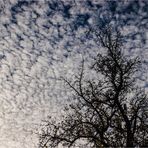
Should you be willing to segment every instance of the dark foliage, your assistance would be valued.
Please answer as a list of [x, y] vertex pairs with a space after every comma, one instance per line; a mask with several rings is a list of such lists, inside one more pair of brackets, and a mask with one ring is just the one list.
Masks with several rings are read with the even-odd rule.
[[95, 33], [102, 46], [106, 49], [106, 53], [102, 55], [98, 54], [90, 70], [94, 70], [96, 72], [97, 78], [89, 80], [85, 78], [84, 67], [84, 63], [82, 64], [81, 71], [77, 74], [76, 79], [72, 82], [64, 80], [74, 92], [75, 95], [73, 97], [75, 101], [65, 108], [65, 116], [61, 122], [57, 123], [52, 119], [48, 121], [46, 126], [44, 127], [40, 136], [40, 142], [39, 147], [45, 148], [47, 147], [51, 148], [56, 147], [61, 144], [65, 147], [81, 147], [80, 144], [84, 146], [91, 147], [95, 148], [104, 147], [144, 147], [148, 146], [148, 99], [144, 91], [135, 85], [135, 74], [139, 67], [140, 63], [138, 58], [134, 58], [130, 59], [126, 57], [123, 53], [122, 46], [122, 39], [120, 34], [117, 30], [114, 34], [111, 28], [109, 27], [98, 33]]

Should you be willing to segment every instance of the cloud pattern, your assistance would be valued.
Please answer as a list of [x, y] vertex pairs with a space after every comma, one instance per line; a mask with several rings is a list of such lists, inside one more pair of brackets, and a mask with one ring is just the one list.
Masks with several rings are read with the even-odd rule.
[[60, 112], [61, 106], [65, 103], [67, 91], [65, 89], [63, 82], [60, 81], [60, 76], [71, 77], [77, 72], [77, 68], [83, 56], [88, 62], [99, 50], [94, 41], [93, 38], [87, 35], [88, 30], [95, 25], [99, 27], [103, 27], [107, 24], [112, 24], [121, 28], [126, 38], [124, 46], [127, 47], [126, 54], [134, 56], [139, 55], [142, 59], [144, 63], [142, 70], [138, 76], [140, 78], [139, 83], [143, 87], [148, 88], [148, 81], [147, 74], [148, 70], [147, 66], [148, 62], [148, 33], [146, 33], [148, 26], [148, 1], [111, 1], [103, 2], [105, 1], [77, 0], [38, 0], [2, 0], [0, 3], [0, 81], [0, 133], [0, 148], [16, 148], [20, 147], [25, 148], [33, 148], [37, 147], [37, 136], [36, 132], [40, 125], [42, 119], [46, 119], [48, 114], [55, 114]]

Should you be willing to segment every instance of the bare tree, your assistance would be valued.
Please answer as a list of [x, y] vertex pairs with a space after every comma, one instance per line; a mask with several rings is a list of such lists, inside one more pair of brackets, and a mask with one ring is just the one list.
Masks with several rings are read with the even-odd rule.
[[90, 70], [95, 70], [97, 78], [91, 79], [89, 80], [85, 78], [84, 67], [84, 61], [80, 71], [73, 82], [67, 81], [69, 80], [64, 80], [73, 91], [74, 93], [73, 98], [75, 101], [65, 108], [65, 116], [61, 122], [57, 123], [53, 120], [48, 120], [46, 125], [43, 129], [40, 138], [39, 147], [46, 148], [50, 148], [56, 147], [60, 144], [66, 147], [75, 147], [79, 144], [87, 145], [89, 147], [134, 147], [143, 147], [148, 146], [148, 99], [144, 91], [140, 88], [135, 85], [135, 80], [136, 80], [134, 76], [139, 67], [140, 63], [139, 58], [134, 58], [130, 59], [126, 57], [123, 53], [122, 46], [122, 40], [121, 35], [119, 31], [113, 33], [111, 27], [109, 27], [99, 32], [100, 33], [95, 32], [97, 38], [106, 50], [106, 54], [98, 54]]

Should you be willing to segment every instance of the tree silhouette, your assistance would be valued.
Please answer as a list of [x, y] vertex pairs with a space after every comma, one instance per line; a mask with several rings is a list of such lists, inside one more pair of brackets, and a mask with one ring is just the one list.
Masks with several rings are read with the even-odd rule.
[[82, 62], [82, 67], [72, 83], [68, 80], [64, 79], [68, 86], [73, 90], [74, 94], [73, 96], [74, 102], [73, 102], [65, 107], [65, 115], [63, 119], [58, 123], [52, 119], [48, 120], [46, 126], [42, 130], [40, 137], [39, 147], [45, 148], [48, 147], [57, 147], [60, 143], [65, 147], [82, 147], [80, 146], [94, 147], [98, 148], [99, 147], [143, 147], [148, 146], [148, 99], [144, 91], [140, 88], [135, 85], [136, 80], [135, 75], [139, 67], [140, 63], [139, 58], [133, 58], [129, 59], [128, 57], [124, 55], [122, 48], [122, 39], [121, 35], [119, 31], [112, 31], [111, 27], [107, 27], [98, 33], [95, 30], [95, 34], [98, 40], [106, 50], [105, 54], [98, 54], [93, 63], [90, 70], [96, 72], [96, 77], [89, 79], [85, 76], [84, 67], [84, 62]]

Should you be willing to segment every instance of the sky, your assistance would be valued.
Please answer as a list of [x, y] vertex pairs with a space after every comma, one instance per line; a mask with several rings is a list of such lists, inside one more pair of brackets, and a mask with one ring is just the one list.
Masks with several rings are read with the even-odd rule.
[[83, 58], [86, 62], [89, 65], [98, 52], [103, 52], [100, 46], [96, 44], [94, 37], [89, 33], [92, 28], [102, 28], [109, 24], [120, 29], [124, 37], [123, 49], [125, 54], [132, 57], [139, 56], [143, 63], [142, 67], [137, 75], [138, 85], [145, 89], [148, 92], [148, 37], [148, 0], [141, 0], [137, 1], [131, 0], [106, 1], [102, 0], [0, 0], [0, 136], [0, 148], [38, 148], [38, 132], [42, 123], [47, 117], [49, 115], [57, 116], [60, 112], [66, 101], [70, 100], [69, 93], [65, 87], [64, 83], [60, 80], [61, 76], [72, 79], [77, 70]]

